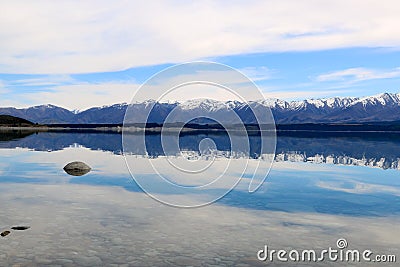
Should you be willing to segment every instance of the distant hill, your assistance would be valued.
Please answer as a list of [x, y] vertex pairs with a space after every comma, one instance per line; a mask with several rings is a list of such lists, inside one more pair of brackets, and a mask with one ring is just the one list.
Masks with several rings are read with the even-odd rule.
[[[299, 101], [287, 101], [276, 99], [269, 99], [244, 103], [233, 101], [222, 102], [208, 99], [202, 100], [197, 99], [179, 103], [160, 103], [150, 100], [140, 103], [136, 103], [129, 106], [131, 117], [138, 121], [152, 107], [152, 111], [147, 121], [149, 123], [163, 123], [170, 112], [175, 109], [182, 113], [188, 114], [195, 118], [199, 114], [204, 116], [208, 115], [226, 120], [228, 110], [234, 110], [244, 123], [249, 124], [254, 123], [254, 117], [249, 109], [271, 109], [276, 123], [283, 124], [328, 123], [336, 123], [349, 124], [353, 123], [390, 122], [400, 121], [400, 94], [384, 93], [378, 95], [360, 98], [354, 97], [339, 97], [320, 99], [311, 99]], [[121, 124], [129, 104], [116, 104], [111, 106], [95, 107], [79, 112], [75, 112], [52, 105], [41, 105], [23, 109], [9, 108], [0, 108], [0, 114], [14, 116], [42, 124]]]
[[0, 115], [0, 126], [13, 127], [27, 127], [34, 126], [35, 124], [25, 119], [19, 118], [14, 116], [6, 115]]
[[13, 116], [21, 118], [28, 120], [32, 122], [43, 124], [62, 123], [74, 123], [74, 113], [66, 109], [52, 105], [41, 105], [27, 108], [23, 108], [19, 109], [12, 107], [0, 108], [0, 114]]

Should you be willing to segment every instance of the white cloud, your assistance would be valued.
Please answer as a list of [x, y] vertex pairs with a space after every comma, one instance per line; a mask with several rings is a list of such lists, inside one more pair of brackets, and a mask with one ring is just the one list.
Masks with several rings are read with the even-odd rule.
[[[5, 95], [1, 100], [2, 106], [7, 105], [22, 107], [44, 104], [52, 104], [70, 109], [74, 109], [83, 110], [95, 106], [108, 105], [125, 102], [141, 102], [150, 99], [154, 99], [161, 102], [170, 101], [184, 101], [201, 98], [213, 99], [222, 101], [233, 100], [238, 100], [240, 101], [262, 99], [262, 93], [246, 78], [241, 74], [230, 68], [222, 65], [210, 65], [206, 64], [198, 69], [190, 66], [182, 65], [180, 69], [172, 69], [161, 73], [151, 79], [143, 85], [133, 82], [110, 81], [108, 82], [98, 83], [82, 82], [75, 80], [68, 75], [49, 75], [7, 82], [6, 87], [12, 88], [16, 86], [25, 86], [25, 87], [42, 85], [41, 90], [25, 90], [19, 91], [13, 88], [13, 93], [9, 96]], [[212, 82], [212, 84], [202, 83], [203, 81]], [[198, 83], [191, 84], [189, 83], [197, 80]]]
[[70, 82], [74, 82], [74, 79], [68, 75], [48, 75], [40, 77], [14, 80], [13, 80], [7, 83], [7, 86], [53, 86], [63, 84]]
[[44, 104], [48, 103], [63, 107], [72, 110], [84, 110], [96, 106], [108, 105], [118, 103], [130, 102], [133, 95], [139, 86], [138, 84], [118, 83], [106, 83], [98, 84], [80, 83], [82, 84], [62, 85], [53, 87], [49, 89], [38, 92], [24, 93], [19, 96], [24, 100], [17, 103], [12, 103], [17, 107], [22, 107], [21, 105], [25, 102], [24, 106], [29, 105], [27, 106]]
[[319, 75], [316, 80], [321, 82], [332, 81], [349, 81], [354, 82], [367, 80], [378, 79], [384, 79], [400, 77], [400, 68], [396, 68], [391, 70], [378, 70], [363, 68], [350, 68], [348, 69], [331, 72], [324, 74]]
[[272, 79], [274, 71], [264, 66], [260, 67], [248, 67], [240, 69], [239, 70], [253, 81], [260, 81]]
[[14, 106], [11, 104], [15, 104], [14, 102], [12, 103], [7, 99], [6, 99], [9, 94], [10, 94], [10, 90], [8, 89], [7, 88], [4, 82], [0, 80], [0, 97], [2, 106]]
[[0, 80], [0, 94], [3, 94], [8, 93], [9, 90], [6, 89], [6, 86], [2, 80]]
[[295, 100], [301, 100], [315, 98], [322, 98], [347, 96], [357, 96], [357, 90], [352, 88], [347, 85], [341, 84], [326, 84], [323, 86], [314, 82], [306, 82], [304, 83], [288, 84], [284, 85], [268, 86], [261, 85], [260, 88], [261, 89], [265, 98], [276, 98], [288, 101]]
[[202, 62], [198, 64], [180, 65], [161, 72], [149, 80], [143, 85], [135, 96], [135, 101], [141, 102], [149, 99], [153, 99], [161, 102], [170, 101], [184, 101], [192, 99], [204, 98], [222, 101], [234, 100], [245, 101], [260, 99], [262, 98], [262, 93], [250, 80], [241, 73], [227, 66], [218, 64], [209, 64]]
[[278, 51], [299, 51], [359, 46], [364, 47], [400, 47], [400, 19], [398, 15], [400, 3], [395, 0], [382, 2], [365, 0], [318, 2], [305, 0], [301, 1], [201, 1], [174, 1], [10, 1], [2, 3], [0, 21], [0, 73], [79, 73], [121, 70], [132, 67], [172, 62], [179, 62], [208, 57], [247, 53]]
[[[356, 181], [350, 179], [346, 181], [346, 184], [343, 183], [343, 181], [333, 181], [329, 182], [325, 181], [319, 181], [317, 184], [319, 187], [331, 190], [341, 191], [343, 192], [355, 194], [368, 194], [380, 192], [381, 193], [387, 193], [395, 195], [400, 197], [400, 191], [398, 188], [391, 186], [375, 184], [369, 184]], [[347, 184], [351, 183], [353, 187], [351, 189]]]

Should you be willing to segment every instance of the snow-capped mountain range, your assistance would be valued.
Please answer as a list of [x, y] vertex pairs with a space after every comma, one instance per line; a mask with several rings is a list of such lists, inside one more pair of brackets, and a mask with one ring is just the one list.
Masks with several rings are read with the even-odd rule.
[[[278, 99], [268, 99], [250, 102], [246, 104], [238, 101], [230, 101], [224, 102], [207, 99], [197, 99], [179, 103], [160, 103], [150, 100], [140, 103], [132, 103], [129, 109], [132, 115], [140, 117], [148, 109], [152, 107], [148, 122], [162, 123], [173, 109], [177, 109], [181, 112], [190, 112], [193, 116], [199, 115], [216, 114], [223, 119], [227, 111], [235, 111], [245, 123], [252, 123], [253, 118], [250, 107], [254, 109], [270, 108], [274, 116], [276, 123], [284, 124], [297, 123], [346, 123], [367, 122], [400, 121], [400, 94], [384, 93], [377, 95], [362, 98], [354, 97], [340, 97], [317, 99], [311, 99], [299, 101], [286, 101]], [[95, 107], [82, 111], [72, 111], [52, 105], [43, 105], [20, 109], [9, 107], [0, 109], [0, 114], [16, 116], [34, 122], [46, 124], [55, 123], [122, 123], [128, 104], [124, 103], [109, 106]]]

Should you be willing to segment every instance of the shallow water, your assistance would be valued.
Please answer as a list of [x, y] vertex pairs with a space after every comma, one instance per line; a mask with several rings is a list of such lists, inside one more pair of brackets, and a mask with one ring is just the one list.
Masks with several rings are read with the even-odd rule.
[[[254, 193], [248, 193], [246, 175], [233, 191], [213, 204], [193, 209], [170, 207], [151, 198], [140, 189], [129, 173], [122, 153], [121, 136], [117, 134], [96, 133], [40, 133], [31, 135], [16, 133], [0, 139], [0, 204], [0, 231], [8, 230], [15, 225], [30, 225], [30, 229], [23, 231], [12, 231], [8, 236], [0, 238], [0, 266], [10, 266], [17, 264], [24, 266], [113, 266], [244, 266], [305, 265], [342, 266], [347, 265], [374, 266], [378, 263], [318, 262], [262, 262], [257, 259], [257, 252], [266, 245], [271, 249], [298, 250], [336, 248], [338, 238], [346, 238], [349, 248], [362, 250], [369, 249], [376, 254], [392, 254], [400, 257], [400, 209], [399, 136], [391, 134], [383, 135], [323, 136], [296, 134], [279, 136], [276, 159], [268, 177], [259, 190]], [[156, 162], [164, 157], [157, 144], [157, 138], [153, 137], [148, 155], [128, 155], [135, 164], [132, 175], [151, 177], [155, 173], [145, 165], [149, 161]], [[66, 174], [62, 169], [67, 163], [77, 159], [92, 167], [92, 171], [83, 176], [76, 177]], [[196, 155], [198, 143], [205, 135], [183, 136], [180, 146]], [[216, 161], [216, 165], [228, 160], [223, 152], [230, 149], [223, 135], [206, 135], [215, 141], [221, 156]], [[232, 160], [238, 164], [247, 159], [238, 157]], [[233, 170], [231, 176], [236, 177], [240, 174]], [[159, 194], [168, 195], [168, 191], [160, 190]], [[396, 266], [396, 263], [385, 263], [384, 266]], [[185, 199], [186, 195], [173, 197]], [[201, 162], [207, 159], [197, 156]], [[257, 143], [253, 142], [256, 151]]]

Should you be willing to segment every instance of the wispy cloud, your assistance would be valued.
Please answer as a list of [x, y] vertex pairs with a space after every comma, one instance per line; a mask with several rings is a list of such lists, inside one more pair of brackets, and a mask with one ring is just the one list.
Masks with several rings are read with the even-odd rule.
[[54, 86], [68, 83], [72, 83], [75, 81], [74, 80], [71, 76], [67, 75], [46, 75], [40, 77], [21, 79], [13, 80], [7, 83], [9, 87], [10, 86]]
[[116, 83], [108, 82], [110, 83], [92, 84], [86, 83], [67, 85], [56, 86], [49, 89], [38, 92], [26, 93], [22, 95], [25, 103], [36, 104], [44, 104], [48, 103], [52, 104], [73, 110], [84, 110], [96, 106], [108, 105], [118, 103], [130, 102], [132, 97], [139, 86], [138, 84]]
[[316, 80], [320, 82], [340, 81], [344, 81], [355, 82], [368, 80], [379, 79], [384, 79], [395, 78], [400, 77], [400, 68], [397, 68], [389, 70], [378, 70], [363, 68], [350, 68], [343, 70], [335, 71], [323, 74], [317, 76]]
[[270, 69], [264, 66], [260, 66], [262, 67], [248, 67], [240, 69], [239, 70], [253, 81], [262, 81], [271, 79], [276, 71]]
[[310, 89], [310, 90], [288, 91], [284, 91], [266, 92], [263, 94], [265, 98], [276, 98], [284, 100], [301, 100], [313, 98], [323, 98], [343, 95], [344, 93], [351, 92], [350, 90], [314, 90]]
[[[363, 183], [355, 181], [348, 179], [345, 184], [341, 181], [334, 181], [330, 182], [322, 181], [318, 182], [317, 185], [322, 188], [332, 190], [355, 194], [364, 194], [377, 193], [375, 192], [394, 194], [392, 195], [400, 196], [400, 190], [396, 187], [384, 185]], [[349, 183], [351, 183], [353, 187], [349, 188]]]
[[5, 84], [0, 80], [0, 98], [2, 99], [2, 103], [3, 101], [6, 97], [6, 95], [10, 93], [10, 90], [6, 88]]
[[177, 1], [61, 1], [10, 1], [2, 3], [0, 21], [0, 73], [78, 73], [115, 71], [137, 66], [186, 61], [210, 57], [262, 52], [293, 51], [303, 51], [350, 47], [400, 47], [399, 2], [395, 0], [387, 0], [384, 5], [378, 1], [369, 1], [367, 5], [362, 0], [347, 1], [341, 0], [320, 4], [308, 0], [292, 1], [288, 0], [276, 1], [232, 1], [228, 4], [221, 1]]

